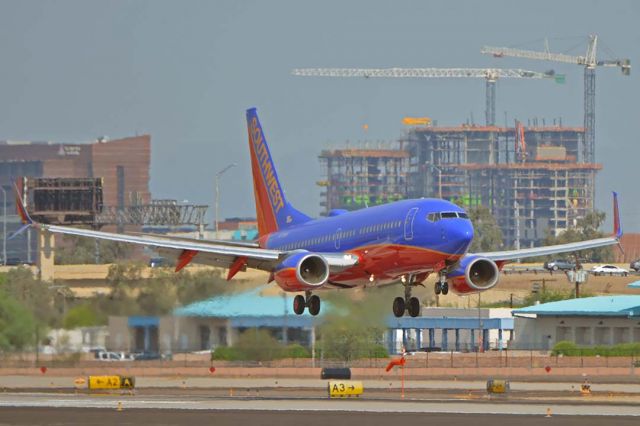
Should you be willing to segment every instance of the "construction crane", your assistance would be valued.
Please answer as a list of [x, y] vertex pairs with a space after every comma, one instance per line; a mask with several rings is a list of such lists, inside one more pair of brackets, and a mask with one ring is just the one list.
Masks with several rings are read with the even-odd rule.
[[575, 56], [558, 53], [552, 53], [548, 51], [535, 51], [503, 47], [493, 47], [485, 46], [481, 49], [481, 53], [493, 55], [495, 57], [513, 57], [556, 62], [570, 63], [580, 65], [584, 67], [584, 119], [586, 156], [585, 161], [590, 163], [595, 162], [595, 71], [597, 66], [614, 67], [619, 67], [623, 75], [630, 75], [631, 68], [630, 59], [597, 60], [596, 55], [597, 43], [598, 39], [597, 35], [590, 35], [586, 53], [584, 56]]
[[529, 79], [551, 79], [560, 83], [564, 81], [564, 76], [556, 75], [553, 70], [543, 73], [519, 69], [485, 68], [380, 68], [376, 69], [346, 68], [305, 68], [291, 70], [294, 76], [317, 77], [346, 77], [381, 78], [482, 78], [486, 80], [486, 108], [485, 113], [487, 125], [491, 126], [495, 125], [495, 84], [498, 79], [508, 78]]

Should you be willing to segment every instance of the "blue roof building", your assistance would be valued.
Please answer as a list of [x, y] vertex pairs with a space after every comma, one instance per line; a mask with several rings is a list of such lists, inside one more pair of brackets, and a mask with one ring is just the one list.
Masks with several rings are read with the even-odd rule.
[[323, 302], [322, 310], [318, 317], [313, 317], [305, 310], [304, 314], [298, 315], [292, 312], [293, 295], [287, 293], [280, 296], [267, 296], [261, 295], [265, 287], [260, 287], [246, 292], [216, 296], [206, 300], [193, 303], [175, 310], [174, 315], [179, 317], [210, 318], [228, 319], [232, 327], [237, 328], [266, 327], [292, 327], [309, 329], [315, 325], [326, 311], [332, 308], [329, 302]]
[[525, 314], [534, 314], [540, 316], [596, 316], [627, 317], [640, 316], [640, 295], [616, 295], [612, 296], [602, 296], [582, 298], [559, 301], [536, 305], [514, 310], [514, 315]]
[[629, 286], [627, 287], [635, 289], [640, 289], [640, 281], [636, 281], [627, 285]]
[[582, 346], [603, 345], [611, 345], [625, 343], [640, 342], [640, 295], [612, 295], [573, 299], [536, 305], [514, 310], [515, 322], [515, 343], [518, 348], [527, 349], [551, 349], [553, 345], [559, 341], [570, 341]]

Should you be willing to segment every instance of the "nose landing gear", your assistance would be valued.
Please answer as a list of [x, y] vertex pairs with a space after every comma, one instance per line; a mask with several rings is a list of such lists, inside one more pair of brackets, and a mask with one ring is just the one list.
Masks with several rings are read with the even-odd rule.
[[393, 312], [395, 317], [402, 317], [406, 311], [412, 317], [416, 317], [420, 315], [420, 300], [416, 297], [412, 297], [411, 294], [412, 287], [416, 285], [413, 276], [410, 276], [408, 280], [403, 279], [405, 294], [404, 298], [400, 297], [396, 297], [393, 302]]
[[320, 298], [316, 295], [312, 295], [310, 291], [306, 291], [305, 296], [299, 295], [295, 295], [293, 302], [293, 310], [295, 314], [300, 315], [304, 313], [305, 308], [308, 308], [309, 312], [312, 316], [318, 315], [320, 311], [321, 303]]
[[435, 288], [434, 288], [436, 296], [437, 295], [441, 294], [443, 295], [447, 295], [449, 291], [449, 286], [446, 280], [446, 275], [441, 273], [439, 276], [439, 281], [435, 283]]

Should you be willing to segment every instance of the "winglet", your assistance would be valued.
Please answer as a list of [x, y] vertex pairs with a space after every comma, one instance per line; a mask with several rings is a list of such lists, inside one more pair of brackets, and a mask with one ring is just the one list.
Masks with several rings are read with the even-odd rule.
[[16, 184], [14, 182], [14, 191], [16, 202], [16, 206], [17, 212], [20, 217], [23, 224], [20, 228], [11, 234], [7, 239], [12, 239], [19, 235], [23, 232], [28, 228], [34, 224], [34, 222], [29, 215], [25, 207], [21, 196]]
[[33, 224], [33, 220], [30, 217], [24, 205], [23, 201], [16, 184], [14, 182], [14, 193], [15, 195], [17, 212], [21, 219], [21, 222], [25, 225], [29, 225]]
[[614, 219], [613, 217], [614, 225], [614, 235], [618, 240], [622, 237], [623, 233], [620, 218], [619, 208], [618, 201], [618, 196], [617, 192], [613, 191], [613, 211]]

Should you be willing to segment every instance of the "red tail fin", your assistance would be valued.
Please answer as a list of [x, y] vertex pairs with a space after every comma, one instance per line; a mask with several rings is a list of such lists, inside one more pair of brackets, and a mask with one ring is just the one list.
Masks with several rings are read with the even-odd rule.
[[256, 112], [256, 108], [250, 108], [246, 113], [249, 138], [254, 189], [259, 235], [264, 236], [283, 228], [311, 220], [311, 219], [291, 206], [287, 201], [276, 172], [265, 137]]

